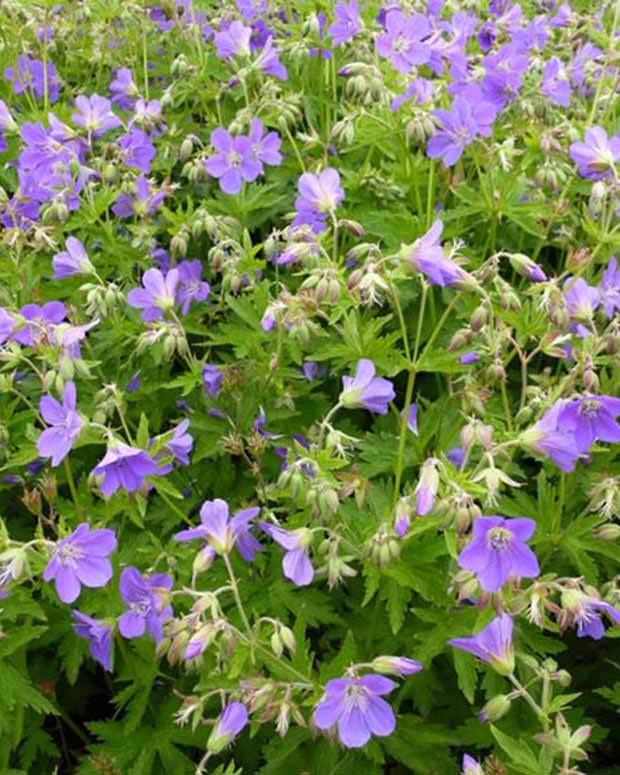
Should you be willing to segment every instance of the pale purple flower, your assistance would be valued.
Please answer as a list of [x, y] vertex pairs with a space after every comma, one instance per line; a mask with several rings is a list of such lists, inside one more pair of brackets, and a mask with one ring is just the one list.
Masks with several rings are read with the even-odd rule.
[[55, 254], [52, 260], [52, 264], [54, 271], [54, 279], [58, 280], [80, 274], [90, 274], [93, 270], [93, 266], [89, 259], [82, 242], [74, 237], [71, 236], [66, 239], [66, 250]]
[[273, 43], [273, 37], [268, 37], [262, 50], [256, 60], [256, 65], [265, 73], [281, 80], [286, 80], [288, 75], [286, 69], [279, 59], [279, 54]]
[[179, 280], [179, 269], [172, 269], [164, 276], [159, 269], [149, 269], [143, 274], [142, 281], [143, 288], [132, 289], [128, 294], [127, 299], [129, 306], [142, 310], [141, 319], [145, 322], [151, 322], [163, 318], [165, 311], [174, 309], [176, 301], [176, 290]]
[[260, 527], [274, 540], [286, 550], [283, 559], [282, 565], [284, 576], [298, 586], [305, 586], [310, 584], [314, 577], [314, 570], [308, 554], [308, 547], [312, 540], [312, 532], [306, 528], [289, 531], [261, 521]]
[[502, 675], [510, 675], [514, 669], [514, 655], [512, 643], [513, 621], [509, 615], [502, 613], [494, 619], [484, 628], [474, 636], [454, 639], [448, 641], [449, 645], [470, 653], [489, 665]]
[[558, 400], [548, 409], [532, 428], [527, 430], [522, 436], [522, 442], [536, 452], [549, 458], [563, 471], [569, 473], [573, 471], [576, 463], [581, 455], [574, 433], [560, 421], [561, 414], [567, 402], [563, 400]]
[[228, 132], [222, 128], [217, 128], [211, 134], [210, 142], [217, 152], [206, 160], [205, 167], [208, 173], [219, 180], [220, 187], [223, 192], [230, 195], [238, 194], [241, 190], [244, 181], [252, 182], [261, 174], [262, 165], [253, 155], [252, 142], [248, 137], [242, 136], [234, 137]]
[[380, 414], [387, 414], [389, 403], [395, 398], [395, 394], [392, 383], [387, 379], [375, 377], [375, 367], [372, 361], [367, 359], [362, 359], [357, 363], [355, 377], [346, 376], [342, 377], [343, 389], [339, 397], [339, 402], [347, 408], [364, 408], [372, 412]]
[[570, 103], [570, 83], [565, 74], [561, 61], [556, 57], [552, 57], [545, 65], [543, 72], [541, 86], [541, 92], [548, 97], [554, 102], [564, 107], [568, 107]]
[[261, 120], [255, 118], [251, 121], [249, 137], [251, 145], [250, 153], [253, 159], [257, 161], [262, 165], [277, 166], [281, 164], [283, 156], [279, 151], [281, 144], [281, 140], [279, 134], [274, 131], [269, 132], [265, 134], [264, 126]]
[[536, 528], [536, 523], [528, 518], [506, 519], [496, 516], [478, 517], [473, 525], [473, 538], [457, 558], [460, 567], [475, 574], [482, 589], [487, 592], [497, 592], [512, 577], [536, 578], [541, 571], [535, 555], [525, 542], [530, 539]]
[[160, 101], [155, 99], [145, 100], [140, 98], [136, 102], [134, 109], [134, 114], [129, 126], [137, 125], [146, 129], [151, 129], [154, 134], [161, 134], [160, 128], [162, 124], [161, 105]]
[[4, 77], [13, 84], [13, 93], [19, 94], [29, 91], [35, 98], [43, 98], [47, 86], [49, 100], [53, 103], [58, 99], [60, 83], [56, 69], [53, 62], [49, 61], [45, 64], [40, 59], [33, 59], [27, 54], [19, 54], [16, 67], [5, 68]]
[[509, 259], [512, 267], [517, 273], [533, 282], [539, 283], [547, 281], [547, 277], [544, 271], [540, 266], [527, 256], [523, 254], [512, 254]]
[[193, 437], [188, 433], [189, 423], [189, 419], [184, 419], [175, 427], [172, 437], [166, 442], [164, 448], [166, 452], [173, 456], [176, 461], [184, 466], [190, 465], [189, 455], [193, 447]]
[[459, 356], [459, 363], [462, 365], [470, 365], [477, 362], [480, 357], [478, 353], [474, 351], [470, 351]]
[[429, 140], [427, 146], [427, 155], [431, 158], [441, 158], [446, 166], [452, 166], [459, 160], [466, 147], [472, 143], [477, 135], [490, 136], [497, 112], [493, 105], [479, 97], [473, 100], [458, 95], [453, 101], [450, 110], [439, 109], [432, 112], [439, 121], [440, 127]]
[[598, 288], [591, 286], [582, 278], [568, 278], [564, 285], [564, 296], [568, 311], [572, 319], [581, 322], [586, 322], [590, 321], [601, 302], [601, 294]]
[[67, 382], [64, 387], [63, 401], [62, 405], [55, 399], [48, 395], [42, 397], [39, 406], [41, 414], [46, 423], [51, 426], [42, 432], [37, 441], [37, 451], [41, 457], [51, 457], [51, 463], [53, 467], [58, 466], [64, 459], [72, 448], [82, 429], [83, 423], [76, 410], [76, 390], [73, 382]]
[[110, 91], [113, 102], [123, 109], [127, 110], [132, 108], [135, 100], [139, 93], [131, 72], [128, 68], [119, 68], [115, 71], [115, 76], [110, 85]]
[[337, 726], [339, 741], [347, 748], [359, 748], [364, 746], [372, 736], [385, 737], [392, 734], [397, 723], [392, 709], [382, 696], [390, 693], [397, 686], [394, 682], [383, 676], [370, 674], [359, 678], [332, 679], [325, 685], [325, 692], [313, 715], [313, 722], [318, 729], [325, 730]]
[[8, 132], [17, 132], [18, 126], [5, 102], [0, 99], [0, 130]]
[[75, 105], [78, 112], [73, 114], [71, 117], [74, 123], [88, 131], [94, 137], [99, 137], [108, 131], [119, 127], [122, 123], [118, 117], [112, 112], [110, 100], [95, 94], [90, 97], [79, 95], [75, 100]]
[[518, 45], [509, 43], [501, 47], [496, 53], [486, 56], [483, 61], [486, 73], [480, 84], [486, 100], [492, 103], [498, 111], [502, 109], [516, 98], [520, 90], [524, 76], [529, 66], [529, 58]]
[[249, 56], [250, 52], [250, 40], [252, 32], [251, 28], [244, 25], [240, 22], [235, 20], [226, 25], [223, 29], [215, 33], [214, 38], [217, 56], [228, 61], [237, 56]]
[[43, 574], [44, 581], [48, 582], [54, 580], [57, 593], [63, 603], [72, 603], [80, 596], [81, 585], [91, 588], [99, 588], [104, 586], [112, 579], [113, 571], [108, 555], [115, 551], [117, 543], [114, 531], [109, 529], [92, 530], [86, 522], [80, 524], [72, 533], [56, 543], [54, 552]]
[[564, 403], [560, 412], [558, 424], [574, 437], [578, 452], [587, 453], [596, 441], [620, 443], [620, 427], [616, 420], [620, 412], [620, 398], [603, 395], [588, 395]]
[[449, 450], [446, 454], [447, 459], [458, 469], [461, 469], [465, 460], [465, 451], [461, 447], [457, 447]]
[[179, 285], [177, 291], [177, 298], [178, 302], [181, 306], [181, 311], [183, 315], [187, 315], [192, 303], [204, 301], [208, 298], [210, 291], [210, 287], [208, 282], [202, 280], [202, 264], [200, 260], [184, 260], [178, 264], [177, 268], [179, 280]]
[[605, 629], [602, 618], [602, 614], [606, 614], [616, 625], [620, 625], [620, 611], [610, 604], [590, 596], [582, 595], [580, 601], [579, 606], [572, 611], [577, 628], [577, 637], [581, 638], [588, 637], [597, 640], [601, 639], [604, 635]]
[[428, 42], [425, 42], [430, 36], [432, 30], [428, 19], [419, 13], [407, 16], [397, 9], [392, 9], [385, 14], [385, 32], [378, 36], [376, 40], [376, 50], [380, 57], [389, 59], [396, 70], [401, 73], [407, 73], [416, 65], [423, 65], [429, 61], [431, 54], [431, 48]]
[[102, 621], [94, 619], [76, 610], [72, 610], [72, 615], [75, 621], [73, 628], [77, 635], [88, 640], [90, 653], [93, 658], [108, 672], [112, 672], [112, 643], [113, 627]]
[[248, 723], [248, 711], [245, 705], [239, 702], [233, 701], [228, 703], [222, 712], [215, 726], [212, 731], [207, 744], [207, 749], [213, 753], [219, 753], [231, 743], [238, 736]]
[[109, 448], [105, 456], [93, 470], [94, 476], [103, 475], [103, 479], [99, 487], [104, 496], [110, 496], [120, 488], [124, 489], [128, 492], [134, 492], [140, 489], [146, 476], [160, 475], [161, 472], [156, 462], [150, 458], [148, 454], [142, 450], [127, 445], [123, 443], [118, 443]]
[[250, 21], [266, 13], [268, 9], [268, 0], [235, 0], [238, 9], [240, 13], [246, 21]]
[[154, 214], [159, 208], [163, 202], [167, 194], [166, 189], [157, 189], [152, 187], [150, 182], [144, 175], [140, 175], [134, 182], [134, 193], [120, 193], [112, 207], [112, 211], [117, 217], [126, 218], [135, 215], [143, 218]]
[[133, 128], [127, 133], [121, 136], [118, 142], [122, 161], [129, 167], [136, 168], [146, 175], [150, 172], [152, 162], [156, 155], [156, 150], [151, 140], [149, 135], [142, 130], [137, 128]]
[[222, 498], [209, 501], [205, 501], [200, 511], [201, 524], [197, 527], [183, 530], [175, 535], [175, 540], [183, 542], [199, 539], [205, 540], [216, 554], [229, 554], [235, 545], [242, 557], [248, 561], [254, 561], [256, 552], [262, 550], [261, 546], [250, 532], [251, 527], [250, 523], [260, 512], [260, 508], [256, 507], [245, 509], [238, 512], [231, 518], [228, 505]]
[[203, 387], [206, 393], [213, 398], [217, 398], [221, 389], [224, 375], [220, 368], [214, 365], [206, 363], [203, 367], [202, 372]]
[[599, 290], [600, 296], [607, 316], [610, 320], [616, 311], [620, 310], [620, 273], [616, 256], [611, 256], [600, 283]]
[[23, 326], [13, 333], [13, 339], [21, 344], [33, 347], [45, 337], [49, 337], [53, 327], [63, 322], [66, 316], [66, 308], [63, 302], [55, 301], [50, 301], [41, 306], [37, 304], [28, 304], [19, 309], [18, 313], [30, 323]]
[[118, 623], [120, 633], [126, 639], [139, 638], [146, 632], [158, 643], [163, 639], [163, 624], [174, 615], [169, 600], [173, 582], [170, 576], [163, 573], [144, 576], [134, 567], [127, 567], [122, 571], [119, 586], [121, 597], [128, 609], [120, 616]]
[[440, 239], [443, 228], [443, 222], [438, 218], [429, 230], [421, 237], [416, 240], [412, 246], [408, 258], [416, 270], [424, 274], [430, 284], [442, 287], [450, 287], [457, 286], [466, 281], [467, 276], [464, 270], [450, 258], [446, 256], [441, 245]]
[[295, 201], [296, 217], [292, 225], [296, 227], [306, 224], [310, 226], [315, 234], [325, 230], [325, 223], [329, 215], [334, 213], [338, 205], [344, 200], [344, 192], [341, 186], [339, 172], [332, 168], [328, 168], [317, 174], [311, 173], [303, 173], [298, 182], [299, 195]]
[[19, 322], [17, 318], [11, 314], [4, 308], [0, 307], [0, 345], [4, 344], [9, 339], [10, 339], [13, 333], [19, 326]]
[[335, 20], [329, 27], [328, 32], [332, 39], [333, 45], [339, 46], [355, 37], [361, 31], [361, 23], [358, 3], [357, 0], [350, 0], [347, 2], [340, 0], [336, 5], [334, 10]]
[[586, 130], [584, 142], [573, 142], [569, 149], [570, 157], [577, 165], [579, 175], [584, 178], [595, 180], [599, 180], [613, 175], [615, 163], [620, 159], [620, 133], [609, 139], [605, 130], [599, 126], [595, 126]]

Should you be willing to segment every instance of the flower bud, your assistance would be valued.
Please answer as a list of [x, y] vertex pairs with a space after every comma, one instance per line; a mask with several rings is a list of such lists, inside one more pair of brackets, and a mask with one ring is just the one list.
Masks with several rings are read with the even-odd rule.
[[593, 530], [593, 535], [597, 540], [608, 541], [614, 541], [620, 538], [620, 525], [610, 523], [606, 523]]
[[511, 705], [511, 701], [508, 696], [502, 694], [493, 698], [486, 703], [479, 715], [479, 719], [482, 723], [487, 721], [493, 723], [504, 717], [510, 709]]

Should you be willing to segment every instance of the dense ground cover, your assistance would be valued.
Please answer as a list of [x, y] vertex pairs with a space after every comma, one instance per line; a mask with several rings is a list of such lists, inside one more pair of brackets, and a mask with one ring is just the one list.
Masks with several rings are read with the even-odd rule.
[[366, 774], [569, 775], [618, 772], [620, 687], [620, 524], [620, 273], [613, 253], [619, 249], [619, 4], [543, 0], [331, 2], [169, 0], [164, 2], [3, 0], [0, 14], [0, 772], [126, 775], [208, 772], [224, 775], [336, 775], [358, 768]]

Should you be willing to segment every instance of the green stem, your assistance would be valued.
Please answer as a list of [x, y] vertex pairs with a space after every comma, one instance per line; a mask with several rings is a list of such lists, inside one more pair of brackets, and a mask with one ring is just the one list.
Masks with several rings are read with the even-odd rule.
[[434, 176], [435, 164], [432, 160], [430, 164], [430, 169], [428, 182], [427, 201], [426, 223], [427, 229], [431, 227], [432, 223], [434, 192]]
[[515, 431], [514, 430], [507, 392], [506, 384], [504, 379], [500, 379], [500, 389], [501, 393], [504, 412], [505, 417], [508, 429], [511, 433]]
[[244, 627], [246, 631], [250, 647], [252, 661], [254, 664], [254, 652], [255, 642], [254, 635], [250, 626], [249, 621], [242, 603], [235, 574], [228, 554], [224, 553], [222, 556], [226, 567], [236, 605]]
[[544, 710], [534, 699], [529, 692], [518, 680], [515, 675], [511, 673], [508, 678], [530, 706], [540, 720], [546, 723], [547, 721], [547, 716]]
[[[448, 305], [442, 314], [434, 329], [419, 358], [422, 359], [426, 353], [434, 343], [446, 322], [452, 313], [459, 297], [455, 296]], [[416, 356], [415, 362], [417, 365], [418, 361]]]
[[322, 448], [325, 432], [330, 421], [337, 412], [342, 406], [339, 402], [331, 409], [321, 423], [319, 436], [318, 443], [319, 448]]
[[409, 411], [411, 406], [416, 375], [416, 371], [414, 367], [410, 365], [408, 375], [405, 398], [405, 404], [401, 419], [397, 462], [396, 466], [395, 477], [393, 503], [395, 505], [399, 497], [404, 465], [404, 455]]
[[302, 173], [306, 173], [306, 168], [297, 145], [287, 124], [283, 122], [284, 124], [284, 131], [292, 147], [302, 172]]
[[79, 516], [83, 516], [83, 510], [81, 505], [79, 502], [77, 490], [74, 479], [70, 462], [68, 456], [64, 458], [63, 465], [67, 480], [67, 481], [72, 498]]

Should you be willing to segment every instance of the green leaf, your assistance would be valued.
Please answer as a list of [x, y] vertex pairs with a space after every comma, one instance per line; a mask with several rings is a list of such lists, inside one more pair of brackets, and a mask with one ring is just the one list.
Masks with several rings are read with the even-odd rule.
[[490, 725], [491, 732], [499, 745], [509, 756], [512, 764], [518, 772], [523, 773], [523, 775], [540, 775], [544, 771], [541, 767], [539, 760], [528, 745], [524, 740], [517, 740], [500, 731], [496, 726]]
[[474, 704], [475, 693], [477, 686], [478, 678], [475, 661], [473, 656], [458, 649], [453, 649], [452, 653], [459, 687], [470, 704]]

